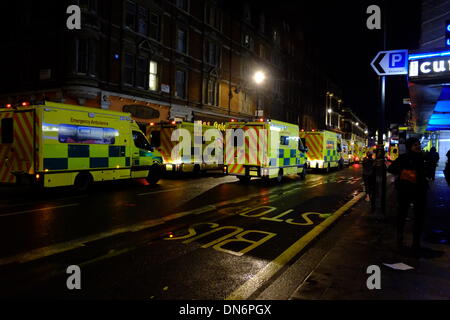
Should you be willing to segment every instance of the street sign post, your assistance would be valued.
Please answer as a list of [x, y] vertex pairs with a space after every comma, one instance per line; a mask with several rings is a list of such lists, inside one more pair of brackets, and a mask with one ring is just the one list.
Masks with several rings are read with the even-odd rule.
[[408, 72], [408, 50], [393, 50], [389, 51], [380, 51], [376, 56], [371, 63], [372, 67], [379, 76], [400, 75], [406, 75]]
[[[376, 184], [375, 189], [375, 205], [376, 215], [380, 218], [385, 218], [386, 204], [386, 169], [383, 136], [385, 132], [385, 98], [386, 76], [399, 75], [408, 75], [408, 50], [391, 50], [389, 51], [380, 51], [375, 57], [371, 63], [371, 65], [374, 70], [380, 77], [380, 96], [381, 100], [380, 111], [380, 120], [375, 165]], [[383, 50], [386, 46], [386, 36], [384, 32], [383, 41]]]

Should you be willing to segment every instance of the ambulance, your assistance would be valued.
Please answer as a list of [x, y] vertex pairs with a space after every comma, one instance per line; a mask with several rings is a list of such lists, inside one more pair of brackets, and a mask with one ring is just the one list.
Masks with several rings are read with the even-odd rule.
[[349, 165], [353, 165], [355, 161], [355, 157], [354, 150], [355, 152], [354, 140], [348, 140], [348, 139], [344, 141], [346, 141], [348, 146], [348, 157]]
[[363, 142], [359, 141], [356, 140], [354, 143], [354, 162], [356, 163], [360, 163], [365, 156], [366, 153], [366, 149]]
[[254, 177], [259, 177], [267, 180], [274, 178], [280, 183], [284, 176], [298, 174], [303, 180], [306, 175], [306, 149], [299, 138], [299, 129], [297, 125], [279, 121], [266, 119], [259, 119], [258, 121], [250, 122], [228, 122], [226, 125], [225, 148], [225, 167], [229, 175], [235, 175], [241, 182], [247, 182]]
[[[210, 170], [219, 170], [223, 171], [223, 138], [215, 135], [205, 140], [205, 134], [208, 129], [219, 131], [221, 136], [223, 134], [217, 127], [197, 123], [200, 129], [196, 138], [194, 132], [194, 123], [190, 122], [174, 121], [164, 123], [151, 123], [147, 128], [147, 135], [152, 145], [162, 154], [164, 165], [166, 172], [192, 172], [196, 173], [203, 172]], [[189, 137], [190, 141], [189, 146], [190, 152], [184, 155], [183, 151], [172, 154], [174, 147], [182, 141], [177, 136], [173, 134], [176, 129], [181, 129], [189, 133]], [[204, 157], [205, 151], [212, 155], [209, 162]], [[217, 144], [213, 143], [217, 137]], [[196, 157], [196, 150], [200, 157]], [[217, 158], [213, 156], [217, 153]]]
[[327, 172], [329, 172], [331, 168], [340, 168], [340, 164], [342, 163], [341, 156], [341, 134], [330, 131], [325, 130], [321, 131], [304, 131], [300, 132], [300, 138], [302, 139], [308, 150], [307, 155], [307, 164], [308, 168], [317, 169], [323, 169]]
[[74, 186], [79, 190], [86, 190], [92, 182], [136, 178], [146, 178], [150, 184], [155, 184], [160, 178], [162, 162], [161, 154], [152, 147], [143, 133], [128, 113], [124, 113], [52, 102], [44, 102], [40, 104], [13, 107], [9, 104], [7, 109], [0, 109], [0, 183], [28, 184], [42, 186], [46, 188], [66, 186]]
[[348, 166], [351, 164], [350, 159], [349, 148], [347, 140], [343, 139], [341, 141], [341, 155], [343, 163], [343, 165]]

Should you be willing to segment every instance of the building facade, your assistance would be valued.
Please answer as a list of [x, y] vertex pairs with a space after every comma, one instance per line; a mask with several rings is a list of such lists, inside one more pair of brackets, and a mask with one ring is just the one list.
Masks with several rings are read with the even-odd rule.
[[[143, 126], [151, 122], [174, 120], [213, 122], [225, 122], [231, 119], [251, 120], [257, 117], [265, 117], [295, 123], [306, 130], [327, 128], [327, 114], [330, 84], [321, 68], [317, 55], [298, 23], [286, 18], [277, 4], [264, 4], [259, 1], [181, 0], [81, 0], [52, 2], [44, 1], [19, 0], [9, 6], [7, 19], [2, 22], [12, 31], [5, 35], [0, 48], [6, 53], [4, 76], [0, 80], [0, 104], [47, 100], [128, 112]], [[81, 29], [69, 30], [66, 23], [71, 14], [66, 10], [72, 3], [81, 7]], [[265, 80], [260, 84], [255, 83], [253, 76], [258, 71], [265, 73]]]

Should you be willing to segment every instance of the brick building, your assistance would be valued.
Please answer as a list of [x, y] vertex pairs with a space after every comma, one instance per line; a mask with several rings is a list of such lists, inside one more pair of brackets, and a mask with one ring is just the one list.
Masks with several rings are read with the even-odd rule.
[[[0, 89], [0, 104], [44, 99], [113, 110], [131, 112], [134, 118], [142, 124], [173, 119], [210, 122], [225, 122], [232, 118], [246, 120], [261, 116], [297, 123], [306, 130], [326, 128], [326, 94], [333, 88], [320, 66], [316, 50], [298, 22], [285, 14], [287, 9], [274, 4], [263, 4], [259, 1], [216, 0], [106, 0], [42, 1], [20, 0], [8, 4], [8, 15], [2, 22], [3, 31], [7, 30], [0, 47], [6, 55]], [[66, 27], [67, 7], [72, 4], [79, 5], [82, 13], [80, 30], [70, 30]], [[256, 71], [263, 71], [267, 79], [259, 86], [252, 80]]]

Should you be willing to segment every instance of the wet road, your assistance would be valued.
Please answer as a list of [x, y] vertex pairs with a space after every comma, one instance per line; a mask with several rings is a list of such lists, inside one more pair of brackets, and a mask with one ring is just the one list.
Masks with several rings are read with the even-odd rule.
[[[0, 296], [78, 298], [184, 299], [232, 299], [253, 298], [290, 264], [295, 260], [311, 236], [320, 232], [320, 228], [361, 190], [360, 168], [356, 166], [327, 174], [309, 174], [304, 181], [297, 177], [288, 177], [280, 184], [255, 179], [247, 184], [239, 183], [235, 177], [210, 174], [202, 177], [168, 177], [152, 188], [141, 181], [98, 184], [87, 194], [73, 194], [71, 190], [55, 190], [51, 192], [28, 193], [24, 199], [16, 190], [5, 191], [0, 202], [0, 279], [3, 283]], [[69, 291], [66, 286], [66, 268], [70, 265], [79, 265], [82, 271], [82, 290]]]

